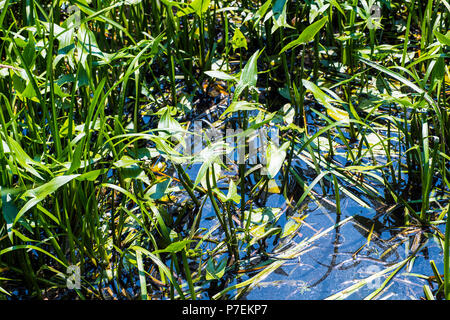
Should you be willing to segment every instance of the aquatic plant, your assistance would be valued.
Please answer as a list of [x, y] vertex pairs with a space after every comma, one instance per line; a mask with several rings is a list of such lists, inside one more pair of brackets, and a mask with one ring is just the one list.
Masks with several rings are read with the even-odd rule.
[[[391, 234], [390, 245], [376, 257], [381, 260], [401, 248], [404, 256], [364, 279], [358, 279], [346, 289], [331, 292], [322, 298], [346, 298], [376, 279], [386, 278], [366, 298], [377, 298], [403, 270], [418, 282], [427, 279], [422, 292], [427, 299], [450, 299], [449, 220], [449, 67], [449, 3], [444, 0], [427, 1], [319, 0], [305, 2], [281, 0], [254, 1], [206, 0], [181, 1], [163, 0], [113, 0], [27, 1], [3, 0], [0, 7], [0, 299], [204, 299], [241, 298], [282, 267], [308, 253], [316, 243], [352, 222], [364, 230], [360, 245], [351, 257], [355, 261], [367, 254], [375, 241], [383, 242], [383, 231]], [[417, 257], [434, 240], [442, 254], [431, 258], [429, 276], [412, 272]], [[309, 226], [308, 205], [331, 206], [333, 224]], [[376, 214], [363, 218], [345, 206], [346, 199]], [[309, 235], [304, 228], [316, 231]]]

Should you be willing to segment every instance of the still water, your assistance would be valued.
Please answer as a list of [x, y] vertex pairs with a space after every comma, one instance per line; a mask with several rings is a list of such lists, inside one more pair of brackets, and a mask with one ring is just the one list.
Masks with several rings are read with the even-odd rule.
[[[442, 261], [442, 250], [439, 244], [432, 236], [419, 230], [388, 227], [380, 222], [383, 218], [383, 214], [377, 213], [375, 209], [366, 209], [348, 198], [342, 198], [342, 215], [336, 215], [326, 203], [316, 202], [310, 203], [304, 225], [300, 229], [298, 239], [311, 237], [319, 231], [332, 226], [351, 216], [350, 220], [314, 241], [308, 249], [296, 259], [285, 262], [282, 267], [273, 272], [245, 295], [244, 299], [281, 299], [308, 300], [325, 299], [357, 283], [361, 280], [381, 271], [409, 257], [415, 245], [423, 244], [423, 248], [396, 274], [375, 299], [407, 300], [423, 298], [423, 285], [429, 282], [424, 278], [432, 275], [430, 260], [434, 260], [439, 270], [443, 270]], [[371, 281], [345, 298], [347, 299], [364, 299], [386, 281], [392, 271]], [[373, 224], [374, 229], [369, 245], [367, 239]], [[378, 215], [378, 219], [372, 219]]]

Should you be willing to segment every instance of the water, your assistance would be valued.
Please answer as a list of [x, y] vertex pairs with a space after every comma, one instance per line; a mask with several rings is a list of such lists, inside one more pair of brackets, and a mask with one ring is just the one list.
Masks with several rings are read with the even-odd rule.
[[[329, 228], [333, 228], [299, 252], [295, 259], [287, 260], [278, 268], [247, 291], [241, 297], [238, 290], [228, 292], [230, 299], [237, 296], [243, 299], [276, 300], [314, 300], [325, 299], [358, 283], [362, 280], [404, 261], [421, 245], [423, 246], [411, 261], [405, 264], [385, 286], [375, 299], [404, 300], [417, 300], [424, 296], [422, 287], [428, 283], [433, 291], [438, 287], [431, 285], [426, 279], [433, 274], [429, 261], [434, 260], [439, 270], [443, 270], [442, 248], [432, 232], [428, 233], [423, 229], [404, 226], [403, 217], [396, 218], [394, 213], [360, 194], [356, 195], [352, 198], [341, 192], [341, 215], [336, 215], [335, 199], [329, 196], [314, 201], [306, 198], [302, 215], [308, 214], [294, 239], [293, 244], [306, 240]], [[369, 282], [345, 297], [347, 299], [364, 299], [382, 285], [385, 280], [395, 271], [392, 270]], [[200, 227], [210, 231], [217, 223], [210, 201], [208, 199], [204, 205]], [[254, 201], [254, 206], [277, 208], [286, 208], [285, 198], [278, 194], [271, 194], [266, 201]], [[308, 184], [317, 176], [317, 172], [303, 159], [293, 159], [293, 166], [299, 168]], [[268, 254], [277, 246], [276, 236], [272, 236], [266, 241]], [[201, 164], [196, 164], [186, 170], [190, 177], [195, 178]], [[281, 228], [295, 211], [281, 216], [277, 223]], [[243, 281], [255, 276], [257, 271], [241, 278]], [[384, 194], [383, 188], [377, 187], [376, 191], [382, 198]], [[319, 184], [313, 190], [317, 195], [322, 193]], [[377, 155], [377, 162], [384, 164], [387, 160]], [[368, 204], [367, 208], [352, 199], [359, 199]], [[208, 244], [208, 250], [213, 250], [215, 246]], [[338, 227], [331, 227], [350, 219]], [[296, 193], [295, 188], [290, 188], [290, 193]], [[299, 198], [302, 194], [296, 194], [295, 199]], [[342, 163], [347, 162], [343, 155]], [[219, 230], [214, 233], [220, 237]], [[228, 286], [238, 283], [232, 281]], [[371, 233], [370, 243], [367, 241]], [[347, 190], [352, 190], [346, 185]]]
[[[357, 250], [368, 241], [361, 233], [361, 225], [355, 218], [315, 241], [304, 254], [301, 254], [299, 258], [288, 261], [281, 267], [255, 286], [252, 290], [245, 295], [245, 299], [309, 300], [324, 299], [351, 286], [359, 281], [385, 269], [407, 258], [411, 253], [408, 245], [420, 231], [407, 236], [398, 235], [399, 230], [391, 231], [384, 231], [379, 235], [379, 239], [373, 237], [370, 243], [354, 255]], [[417, 255], [414, 263], [403, 268], [376, 298], [381, 299], [420, 299], [423, 295], [423, 285], [429, 283], [416, 275], [432, 275], [430, 260], [435, 260], [438, 269], [442, 270], [442, 250], [436, 242], [431, 239]], [[364, 217], [368, 221], [376, 215], [375, 209], [364, 209], [349, 198], [344, 198], [342, 202], [342, 213], [340, 217], [321, 204], [311, 203], [308, 209], [308, 217], [304, 220], [308, 225], [302, 226], [298, 239], [311, 237], [318, 231], [332, 226], [350, 216]], [[372, 281], [347, 297], [347, 299], [363, 299], [380, 286], [391, 273], [391, 272]], [[398, 236], [390, 242], [385, 240], [392, 237], [396, 232]]]

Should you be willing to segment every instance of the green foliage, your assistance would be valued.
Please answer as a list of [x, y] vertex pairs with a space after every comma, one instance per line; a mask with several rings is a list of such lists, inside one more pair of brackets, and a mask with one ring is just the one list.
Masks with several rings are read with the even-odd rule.
[[[422, 288], [426, 299], [450, 299], [448, 202], [450, 194], [449, 50], [449, 7], [447, 1], [298, 1], [276, 0], [208, 1], [133, 0], [119, 1], [5, 1], [0, 1], [0, 255], [0, 299], [45, 299], [56, 296], [66, 299], [105, 299], [102, 288], [109, 288], [114, 299], [168, 299], [239, 298], [290, 259], [299, 258], [311, 244], [357, 216], [345, 206], [347, 198], [363, 208], [390, 208], [383, 216], [396, 221], [391, 229], [409, 240], [409, 227], [428, 236], [413, 249], [404, 245], [407, 257], [329, 297], [335, 299], [346, 298], [375, 279], [386, 276], [384, 282], [366, 298], [376, 298], [403, 268], [412, 269], [417, 252], [433, 238], [443, 251], [442, 264], [430, 264], [435, 278]], [[335, 206], [337, 224], [317, 227], [325, 230], [308, 237], [301, 230], [308, 220], [303, 208], [321, 198]], [[66, 268], [74, 264], [82, 269], [82, 288], [71, 292], [66, 286]], [[204, 140], [189, 153], [189, 140], [213, 130], [224, 134], [228, 128], [239, 129], [230, 136]], [[278, 129], [278, 138], [261, 133], [260, 129]], [[368, 247], [374, 235], [374, 223], [365, 242]], [[271, 195], [284, 203], [278, 207], [269, 202]], [[374, 5], [380, 6], [381, 18], [373, 16]], [[206, 126], [200, 129], [193, 125], [198, 119]], [[231, 155], [236, 150], [242, 153], [239, 161]], [[339, 221], [342, 212], [350, 217]]]

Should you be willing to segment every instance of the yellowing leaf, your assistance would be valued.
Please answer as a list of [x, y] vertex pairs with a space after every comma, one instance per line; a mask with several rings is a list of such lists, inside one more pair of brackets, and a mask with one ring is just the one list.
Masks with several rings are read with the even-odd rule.
[[337, 121], [341, 121], [348, 122], [349, 120], [349, 116], [348, 112], [337, 108], [332, 107], [327, 109], [327, 114], [332, 118]]
[[304, 79], [302, 81], [305, 88], [311, 92], [314, 96], [316, 100], [324, 106], [327, 110], [327, 114], [332, 118], [337, 121], [341, 121], [348, 122], [349, 118], [348, 112], [342, 110], [335, 107], [330, 103], [334, 102], [341, 103], [343, 101], [334, 99], [329, 96], [317, 86], [313, 83], [309, 81]]
[[247, 44], [246, 38], [245, 37], [238, 27], [237, 29], [236, 27], [231, 43], [232, 42], [233, 51], [234, 50], [236, 50], [240, 48], [245, 48], [246, 50], [248, 49]]

